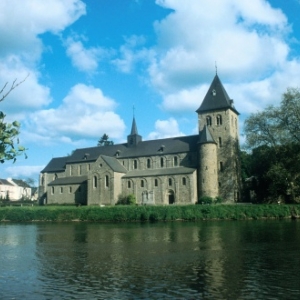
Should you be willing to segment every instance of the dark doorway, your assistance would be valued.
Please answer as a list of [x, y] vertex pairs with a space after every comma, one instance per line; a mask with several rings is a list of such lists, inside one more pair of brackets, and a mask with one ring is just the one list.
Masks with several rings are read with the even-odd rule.
[[168, 199], [168, 203], [170, 204], [174, 204], [175, 203], [175, 199], [174, 192], [171, 190], [169, 190], [167, 194]]

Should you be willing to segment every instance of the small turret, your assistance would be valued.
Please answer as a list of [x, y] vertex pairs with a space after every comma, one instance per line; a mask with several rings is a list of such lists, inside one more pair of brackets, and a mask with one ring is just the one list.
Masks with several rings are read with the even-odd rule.
[[199, 159], [198, 180], [199, 196], [206, 196], [214, 198], [219, 195], [218, 184], [217, 146], [217, 144], [214, 140], [207, 126], [205, 126], [199, 134], [199, 139], [198, 143], [199, 147]]

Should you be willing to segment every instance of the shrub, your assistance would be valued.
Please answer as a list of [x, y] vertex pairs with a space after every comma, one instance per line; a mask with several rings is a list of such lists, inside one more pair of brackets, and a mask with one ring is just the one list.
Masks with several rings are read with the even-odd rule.
[[127, 195], [121, 194], [120, 196], [119, 194], [118, 200], [116, 204], [117, 205], [134, 205], [136, 204], [136, 200], [135, 195], [131, 194]]
[[198, 203], [199, 204], [212, 204], [214, 201], [215, 200], [211, 197], [205, 196], [203, 196], [199, 198]]

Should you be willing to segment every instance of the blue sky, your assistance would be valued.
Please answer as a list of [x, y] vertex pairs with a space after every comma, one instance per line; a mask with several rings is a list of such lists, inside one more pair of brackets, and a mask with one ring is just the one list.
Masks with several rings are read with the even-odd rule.
[[237, 110], [241, 113], [240, 126], [242, 131], [243, 121], [251, 113], [264, 109], [267, 105], [279, 103], [283, 92], [289, 87], [299, 87], [300, 69], [300, 0], [254, 0], [248, 1], [230, 0], [48, 0], [0, 0], [0, 85], [30, 76], [1, 103], [0, 109], [7, 114], [7, 121], [18, 120], [22, 123], [20, 141], [27, 149], [28, 160], [20, 157], [14, 165], [10, 162], [0, 165], [0, 178], [13, 177], [23, 179], [30, 178], [37, 179], [39, 173], [51, 158], [68, 155], [76, 148], [95, 146], [100, 137], [105, 133], [116, 143], [124, 142], [130, 131], [134, 106], [138, 129], [144, 140], [194, 134], [197, 132], [197, 116], [195, 111], [199, 106], [215, 74], [215, 64], [217, 64], [218, 74], [230, 97], [234, 99]]

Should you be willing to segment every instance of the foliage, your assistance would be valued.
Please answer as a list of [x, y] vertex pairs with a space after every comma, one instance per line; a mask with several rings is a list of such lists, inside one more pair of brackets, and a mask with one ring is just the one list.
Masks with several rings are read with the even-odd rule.
[[199, 198], [198, 203], [199, 204], [213, 204], [214, 200], [212, 197], [204, 196], [203, 196]]
[[300, 90], [295, 88], [289, 88], [283, 95], [281, 103], [278, 107], [272, 106], [267, 107], [264, 111], [253, 114], [245, 121], [245, 125], [246, 143], [247, 147], [252, 148], [252, 154], [246, 153], [242, 153], [241, 157], [243, 177], [251, 177], [256, 179], [252, 188], [255, 192], [258, 202], [300, 202], [300, 171], [299, 167], [300, 163]]
[[116, 204], [117, 205], [134, 205], [136, 204], [136, 200], [135, 195], [131, 194], [127, 195], [121, 194], [120, 196], [119, 194], [118, 200]]
[[102, 222], [134, 222], [138, 221], [147, 222], [183, 220], [190, 221], [218, 219], [239, 220], [250, 219], [273, 218], [300, 218], [300, 205], [273, 205], [194, 205], [178, 206], [174, 205], [170, 206], [119, 206], [103, 207], [83, 206], [79, 207], [61, 206], [0, 207], [0, 221], [28, 222], [35, 221], [79, 221]]
[[98, 142], [97, 146], [104, 146], [113, 145], [114, 143], [114, 142], [109, 140], [109, 136], [108, 135], [104, 133], [103, 135]]
[[[27, 150], [23, 146], [19, 145], [18, 137], [20, 128], [20, 123], [17, 121], [13, 121], [12, 123], [8, 123], [4, 120], [6, 116], [3, 111], [0, 111], [0, 162], [3, 163], [9, 160], [13, 160], [14, 163], [18, 156], [22, 154], [27, 158], [25, 150]], [[8, 96], [10, 92], [26, 80], [27, 76], [25, 79], [19, 82], [14, 81], [9, 90], [5, 91], [7, 83], [4, 85], [0, 91], [0, 102], [4, 100]]]

